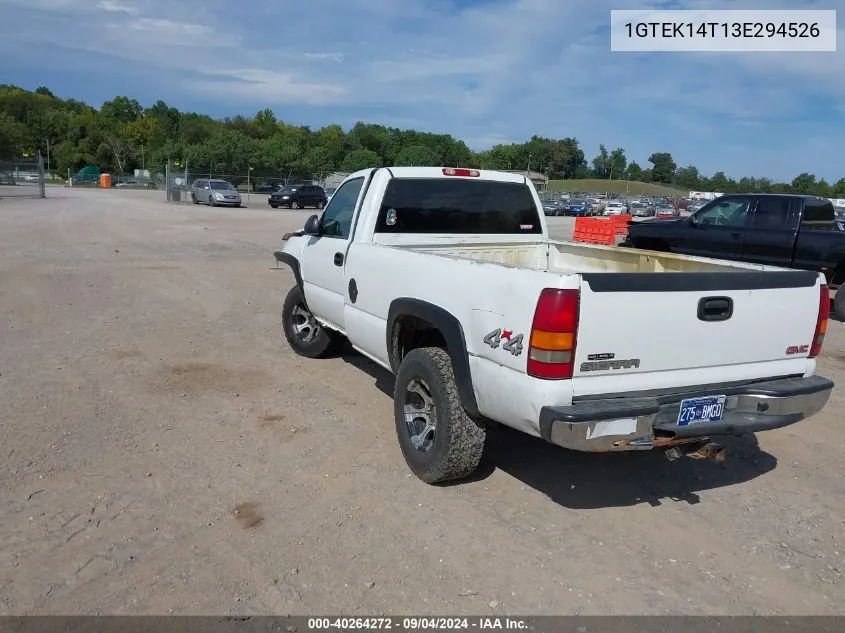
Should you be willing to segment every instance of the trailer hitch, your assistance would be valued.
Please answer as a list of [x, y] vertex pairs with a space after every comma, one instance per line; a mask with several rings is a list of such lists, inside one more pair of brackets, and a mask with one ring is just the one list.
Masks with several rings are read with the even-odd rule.
[[701, 460], [713, 460], [717, 462], [724, 462], [727, 456], [725, 446], [708, 440], [694, 443], [689, 443], [673, 446], [665, 450], [665, 455], [669, 461], [674, 461], [684, 456], [694, 459]]

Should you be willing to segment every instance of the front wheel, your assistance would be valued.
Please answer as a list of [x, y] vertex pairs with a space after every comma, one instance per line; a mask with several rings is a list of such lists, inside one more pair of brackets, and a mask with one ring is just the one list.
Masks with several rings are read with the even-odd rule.
[[211, 195], [208, 199], [208, 202], [209, 206], [214, 207], [216, 206], [216, 204], [215, 200]]
[[396, 375], [394, 395], [394, 409], [396, 430], [401, 450], [409, 468], [418, 478], [427, 483], [434, 484], [467, 477], [477, 469], [483, 455], [487, 430], [468, 415], [461, 404], [450, 357], [442, 348], [429, 347], [411, 350], [404, 358]]
[[341, 350], [345, 342], [345, 338], [340, 334], [324, 327], [316, 320], [305, 304], [301, 289], [296, 285], [289, 292], [283, 304], [282, 320], [283, 332], [288, 343], [295, 353], [306, 358], [322, 358], [335, 355]]
[[292, 201], [291, 204], [291, 208], [292, 210], [296, 210], [300, 208], [300, 206], [298, 202], [296, 201]]
[[270, 203], [269, 206], [274, 209], [276, 209], [278, 208], [278, 204]]
[[325, 202], [321, 200], [317, 202], [317, 209], [323, 209], [325, 205]]
[[191, 199], [193, 204], [198, 204], [198, 201], [195, 194], [193, 193], [191, 193]]

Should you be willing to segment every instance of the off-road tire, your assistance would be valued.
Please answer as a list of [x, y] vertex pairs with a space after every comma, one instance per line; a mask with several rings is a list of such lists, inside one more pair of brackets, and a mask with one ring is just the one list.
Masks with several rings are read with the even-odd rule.
[[300, 206], [298, 202], [296, 201], [292, 201], [290, 207], [292, 210], [296, 210], [300, 208]]
[[834, 296], [833, 302], [834, 306], [834, 311], [837, 316], [845, 320], [845, 285], [841, 285], [837, 290]]
[[305, 305], [302, 293], [298, 285], [294, 285], [284, 300], [282, 314], [282, 327], [284, 335], [289, 345], [296, 354], [308, 358], [323, 358], [337, 355], [345, 345], [346, 340], [344, 336], [334, 331], [328, 329], [318, 323], [314, 323], [315, 335], [309, 340], [305, 340], [298, 334], [296, 324], [302, 312], [310, 313]]
[[[412, 349], [403, 359], [396, 376], [394, 392], [394, 409], [396, 430], [400, 447], [409, 469], [425, 483], [434, 484], [465, 478], [477, 470], [483, 455], [486, 436], [486, 429], [468, 416], [461, 403], [450, 357], [444, 349], [433, 347]], [[405, 417], [405, 408], [409, 385], [421, 378], [429, 388], [435, 411], [435, 419], [433, 444], [425, 453], [414, 447]]]

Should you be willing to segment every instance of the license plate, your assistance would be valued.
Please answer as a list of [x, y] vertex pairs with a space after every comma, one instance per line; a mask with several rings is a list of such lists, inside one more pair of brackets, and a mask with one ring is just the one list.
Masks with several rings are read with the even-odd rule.
[[720, 421], [723, 418], [726, 399], [726, 395], [716, 395], [682, 400], [677, 421], [677, 426], [686, 426], [692, 424]]

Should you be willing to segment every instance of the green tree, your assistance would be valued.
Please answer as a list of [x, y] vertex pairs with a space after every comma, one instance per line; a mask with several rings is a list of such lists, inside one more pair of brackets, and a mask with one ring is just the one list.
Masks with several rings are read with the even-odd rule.
[[611, 153], [609, 159], [610, 166], [609, 177], [618, 179], [623, 178], [627, 167], [627, 160], [624, 149], [620, 148], [616, 148]]
[[832, 197], [839, 198], [845, 198], [845, 178], [841, 178], [833, 185], [831, 193]]
[[795, 193], [804, 194], [813, 194], [814, 191], [817, 185], [815, 176], [811, 174], [804, 172], [793, 179], [791, 186]]
[[643, 171], [638, 163], [632, 161], [628, 166], [626, 170], [626, 177], [630, 180], [641, 181], [643, 176]]
[[675, 177], [676, 184], [680, 187], [691, 190], [697, 190], [700, 185], [700, 175], [698, 170], [693, 164], [685, 167], [681, 167], [676, 170]]
[[26, 137], [26, 131], [25, 127], [8, 114], [0, 111], [0, 159], [9, 159], [18, 157], [22, 152], [22, 146]]
[[382, 158], [374, 151], [367, 149], [358, 149], [347, 154], [343, 160], [341, 168], [344, 171], [350, 173], [372, 167], [379, 167], [383, 166]]
[[823, 179], [817, 183], [813, 192], [816, 195], [822, 197], [832, 197], [832, 190], [830, 184], [825, 181], [827, 180]]
[[652, 173], [652, 181], [667, 184], [672, 183], [677, 165], [669, 152], [657, 152], [650, 155], [648, 160], [652, 165], [651, 173]]
[[604, 179], [610, 177], [610, 172], [611, 160], [608, 151], [604, 145], [600, 143], [599, 148], [599, 153], [592, 161], [593, 171], [596, 178]]
[[431, 149], [422, 145], [413, 145], [402, 149], [393, 163], [398, 166], [437, 166], [441, 163], [436, 153]]

